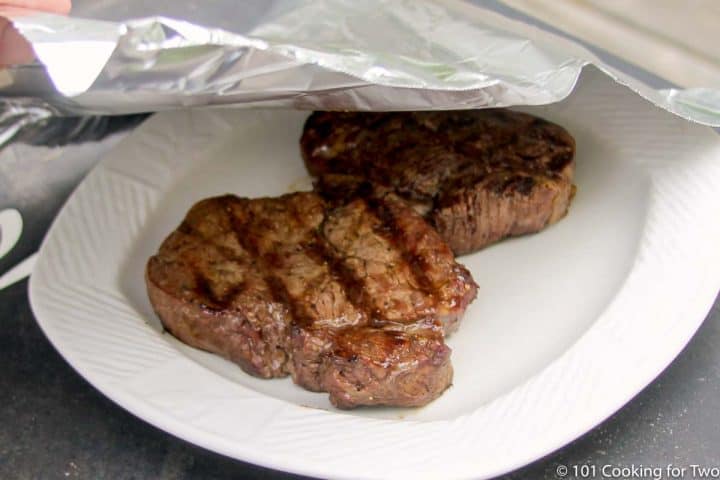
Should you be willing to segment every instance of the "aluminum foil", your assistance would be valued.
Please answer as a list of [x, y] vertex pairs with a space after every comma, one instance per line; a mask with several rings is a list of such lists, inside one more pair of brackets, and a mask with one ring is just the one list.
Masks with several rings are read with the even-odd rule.
[[[75, 114], [117, 114], [204, 105], [283, 107], [306, 109], [399, 110], [476, 108], [545, 104], [559, 101], [570, 94], [583, 68], [592, 64], [656, 105], [689, 120], [720, 127], [720, 91], [711, 89], [657, 90], [613, 68], [576, 43], [480, 7], [455, 0], [242, 0], [178, 0], [154, 3], [134, 0], [77, 1], [72, 17], [38, 14], [10, 18], [17, 29], [31, 44], [42, 67], [10, 71], [10, 78], [0, 90], [43, 100], [56, 111]], [[46, 75], [50, 82], [27, 80]]]

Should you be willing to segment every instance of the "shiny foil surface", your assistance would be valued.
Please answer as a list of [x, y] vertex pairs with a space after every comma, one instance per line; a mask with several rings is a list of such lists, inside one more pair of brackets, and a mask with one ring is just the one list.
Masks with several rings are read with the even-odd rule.
[[457, 0], [243, 0], [175, 0], [171, 2], [149, 2], [137, 0], [76, 0], [71, 17], [37, 14], [11, 17], [16, 28], [32, 45], [40, 65], [9, 70], [0, 88], [0, 94], [33, 98], [34, 116], [42, 101], [51, 111], [69, 114], [120, 114], [205, 105], [244, 107], [279, 107], [300, 109], [413, 110], [478, 108], [545, 104], [560, 101], [571, 93], [582, 70], [591, 64], [660, 107], [689, 120], [720, 127], [720, 91], [711, 89], [656, 90], [604, 63], [585, 48], [573, 42], [486, 9]]

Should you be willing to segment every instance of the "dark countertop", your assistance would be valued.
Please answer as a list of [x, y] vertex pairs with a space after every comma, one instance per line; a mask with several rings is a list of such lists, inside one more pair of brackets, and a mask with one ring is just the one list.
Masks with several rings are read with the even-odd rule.
[[[111, 402], [80, 377], [57, 353], [40, 330], [28, 305], [27, 279], [0, 291], [0, 447], [0, 479], [149, 479], [288, 479], [303, 478], [230, 459], [182, 441], [140, 420]], [[689, 469], [682, 478], [691, 478], [690, 465], [720, 468], [720, 348], [720, 304], [718, 300], [697, 334], [670, 367], [622, 409], [592, 431], [557, 452], [503, 478], [510, 479], [556, 479], [558, 465], [570, 466], [572, 479], [572, 466], [594, 465], [598, 474], [587, 478], [604, 478], [599, 471], [603, 465], [619, 466], [628, 465], [666, 468], [668, 463]], [[99, 142], [57, 149], [14, 145], [0, 152], [0, 209], [16, 208], [22, 213], [26, 226], [18, 245], [0, 261], [0, 275], [37, 250], [51, 222], [70, 193], [103, 152], [116, 141], [119, 134]], [[634, 69], [634, 74], [654, 86], [666, 86], [666, 82]], [[516, 17], [524, 18], [493, 1], [480, 2]], [[599, 53], [620, 69], [629, 70], [626, 65]], [[662, 478], [670, 478], [664, 470]]]

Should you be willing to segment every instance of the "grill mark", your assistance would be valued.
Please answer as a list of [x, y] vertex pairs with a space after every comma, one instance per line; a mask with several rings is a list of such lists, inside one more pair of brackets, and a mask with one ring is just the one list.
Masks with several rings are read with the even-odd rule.
[[427, 267], [427, 259], [420, 255], [414, 254], [407, 249], [406, 243], [401, 240], [400, 228], [397, 224], [395, 217], [383, 203], [382, 199], [374, 197], [369, 197], [364, 199], [371, 213], [375, 215], [380, 221], [382, 226], [380, 229], [376, 229], [376, 233], [385, 238], [395, 248], [401, 252], [401, 257], [409, 266], [415, 282], [423, 293], [431, 299], [433, 307], [437, 306], [437, 299], [435, 293], [434, 285], [426, 274], [425, 270]]
[[[437, 308], [438, 302], [432, 286], [425, 276], [418, 278], [415, 266], [409, 260], [413, 256], [399, 245], [403, 243], [395, 236], [389, 235], [388, 230], [399, 231], [394, 221], [384, 220], [373, 211], [368, 203], [377, 197], [371, 195], [367, 198], [362, 198], [367, 213], [376, 217], [381, 222], [379, 228], [373, 228], [373, 232], [388, 241], [390, 247], [401, 253], [399, 261], [403, 262], [409, 266], [413, 288], [421, 292], [428, 302], [427, 309], [424, 314], [418, 316], [412, 323], [420, 325], [425, 323], [425, 319], [434, 317], [434, 313]], [[363, 311], [368, 317], [371, 325], [380, 326], [397, 325], [406, 325], [405, 323], [386, 317], [382, 309], [375, 305], [372, 297], [368, 296], [366, 291], [365, 280], [345, 265], [344, 259], [354, 257], [344, 257], [341, 252], [337, 251], [328, 240], [324, 239], [329, 252], [337, 258], [335, 267], [344, 280], [340, 283], [344, 284], [357, 282], [358, 296], [352, 295], [347, 295], [348, 290], [346, 287], [346, 298]], [[321, 225], [320, 231], [324, 231]]]
[[273, 298], [287, 307], [291, 317], [291, 326], [301, 326], [310, 325], [313, 323], [313, 319], [305, 312], [304, 306], [295, 301], [289, 293], [286, 287], [281, 280], [274, 275], [263, 273], [263, 276], [270, 287], [272, 291]]
[[245, 288], [245, 282], [241, 282], [231, 288], [223, 295], [219, 297], [216, 297], [219, 303], [225, 308], [229, 307], [237, 297]]
[[[315, 320], [314, 317], [306, 312], [307, 306], [292, 299], [285, 287], [279, 279], [273, 277], [273, 282], [277, 284], [282, 291], [288, 305], [292, 305], [291, 307], [295, 320], [295, 324], [302, 326], [308, 326], [313, 324]], [[313, 258], [311, 254], [315, 246], [312, 240], [306, 243], [301, 243], [300, 247], [302, 248], [303, 252], [307, 254], [319, 264], [322, 265], [325, 259], [321, 256], [318, 258]], [[304, 220], [299, 211], [294, 205], [291, 205], [290, 211], [296, 224], [303, 224]], [[313, 238], [317, 238], [317, 231], [313, 233]], [[345, 286], [341, 283], [343, 287]]]
[[557, 148], [557, 150], [552, 152], [552, 159], [548, 162], [547, 167], [554, 175], [554, 176], [558, 176], [560, 172], [566, 168], [573, 160], [573, 152], [569, 148], [564, 146], [561, 146]]
[[[210, 297], [220, 309], [228, 309], [237, 297], [245, 288], [245, 282], [241, 282], [228, 289], [226, 293], [220, 296], [213, 293], [208, 283], [206, 278], [202, 277], [203, 287], [202, 287], [204, 291], [208, 291]], [[196, 281], [198, 281], [199, 277], [196, 277]]]
[[193, 275], [195, 282], [195, 287], [193, 290], [196, 295], [205, 300], [199, 304], [201, 308], [206, 308], [210, 310], [220, 310], [225, 307], [216, 298], [205, 276], [200, 273], [195, 265], [193, 265]]
[[327, 264], [331, 275], [341, 286], [346, 299], [352, 305], [354, 309], [361, 313], [370, 321], [378, 316], [378, 312], [366, 294], [363, 280], [344, 264], [344, 257], [325, 239], [323, 234], [325, 222], [327, 218], [326, 216], [314, 236], [313, 241], [303, 246], [305, 250], [311, 258], [317, 262]]
[[[194, 292], [199, 296], [210, 301], [201, 305], [210, 309], [219, 310], [227, 309], [245, 288], [245, 282], [241, 282], [231, 288], [223, 295], [219, 296], [214, 293], [206, 276], [200, 273], [200, 269], [197, 263], [193, 262], [192, 267], [195, 284]], [[205, 236], [184, 219], [178, 228], [178, 231], [186, 235], [199, 237], [206, 241], [222, 255], [223, 259], [231, 261], [238, 265], [247, 263], [228, 248], [220, 244], [216, 243], [214, 238]]]
[[241, 282], [231, 288], [223, 295], [218, 296], [214, 293], [206, 276], [200, 273], [198, 268], [193, 265], [193, 275], [195, 283], [194, 293], [199, 297], [205, 300], [199, 305], [210, 310], [228, 310], [230, 306], [245, 287], [245, 282]]
[[290, 315], [290, 321], [291, 325], [297, 323], [303, 316], [299, 310], [297, 304], [291, 300], [289, 293], [282, 282], [270, 273], [272, 270], [268, 268], [266, 259], [259, 255], [257, 247], [251, 240], [250, 235], [245, 235], [245, 225], [237, 220], [237, 218], [233, 215], [231, 202], [235, 198], [231, 196], [225, 196], [220, 198], [221, 204], [226, 215], [232, 230], [238, 242], [258, 263], [258, 270], [263, 280], [270, 288], [270, 294], [273, 302], [280, 303], [286, 307]]
[[480, 163], [480, 159], [469, 155], [459, 150], [453, 146], [453, 152], [461, 157], [462, 161], [451, 174], [446, 177], [440, 184], [437, 191], [431, 200], [436, 203], [449, 192], [457, 191], [467, 185], [477, 183], [487, 176], [487, 171], [476, 168], [477, 164]]

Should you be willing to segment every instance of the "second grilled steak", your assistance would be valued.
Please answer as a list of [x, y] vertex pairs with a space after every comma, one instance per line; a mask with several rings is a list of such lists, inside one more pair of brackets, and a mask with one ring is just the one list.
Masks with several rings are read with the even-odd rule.
[[215, 352], [239, 364], [246, 372], [265, 378], [291, 375], [296, 383], [311, 390], [329, 392], [332, 403], [341, 408], [370, 405], [420, 406], [439, 396], [450, 384], [453, 372], [444, 336], [453, 330], [477, 290], [468, 271], [456, 262], [448, 246], [424, 220], [393, 194], [354, 199], [340, 206], [332, 206], [315, 193], [297, 193], [276, 198], [246, 199], [227, 195], [201, 201], [190, 210], [182, 224], [164, 241], [158, 253], [149, 260], [146, 275], [150, 300], [167, 330], [189, 345]]
[[321, 178], [317, 188], [325, 194], [347, 196], [348, 185], [368, 181], [397, 193], [429, 220], [457, 254], [469, 253], [505, 237], [535, 232], [557, 221], [566, 214], [574, 192], [573, 179], [575, 142], [565, 129], [542, 119], [518, 112], [492, 109], [442, 112], [405, 112], [387, 113], [315, 112], [307, 120], [301, 140], [302, 155], [311, 174]]

